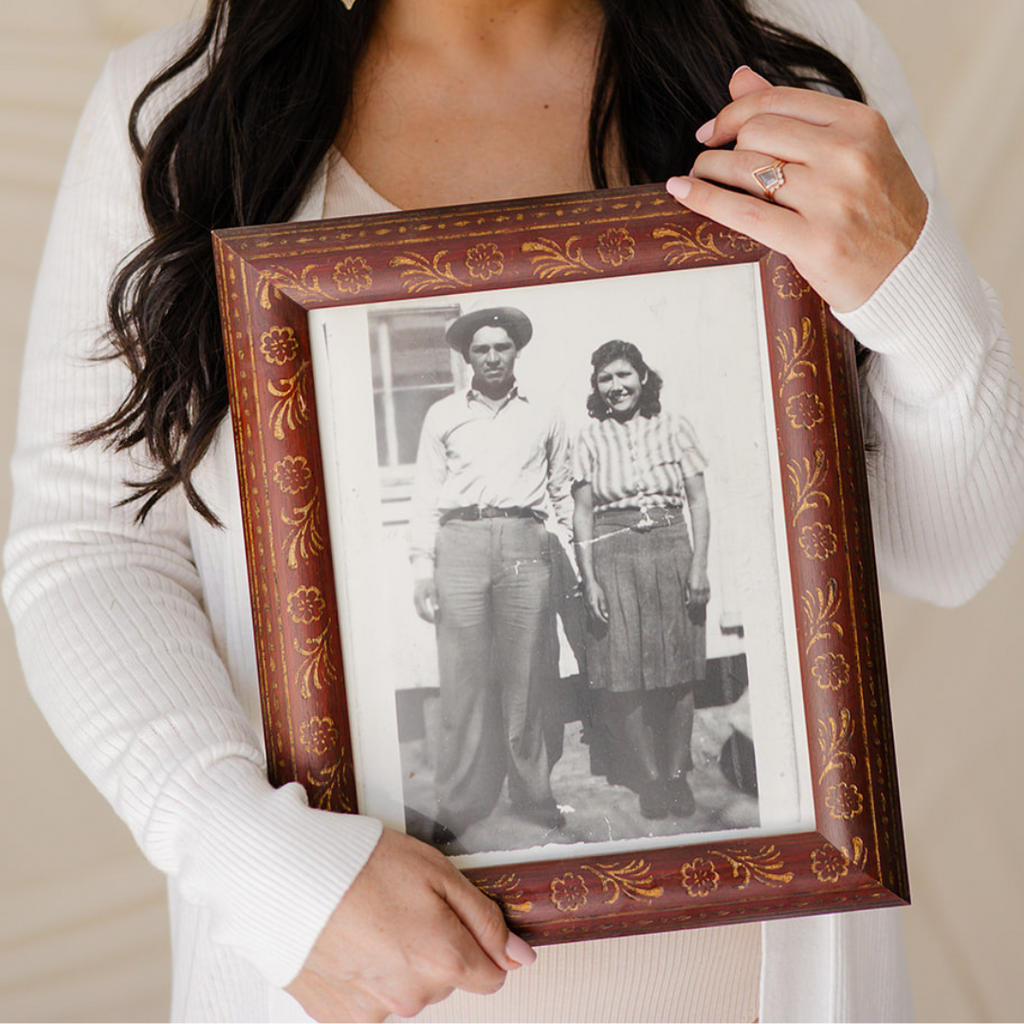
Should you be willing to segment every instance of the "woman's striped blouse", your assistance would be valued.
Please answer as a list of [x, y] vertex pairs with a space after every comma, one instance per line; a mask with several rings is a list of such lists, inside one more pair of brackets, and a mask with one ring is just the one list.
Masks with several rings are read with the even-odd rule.
[[684, 503], [684, 479], [703, 472], [707, 463], [700, 449], [692, 427], [684, 417], [664, 412], [650, 418], [637, 415], [622, 424], [614, 418], [590, 421], [581, 431], [573, 450], [573, 482], [592, 484], [594, 509], [639, 508], [658, 506], [681, 507]]

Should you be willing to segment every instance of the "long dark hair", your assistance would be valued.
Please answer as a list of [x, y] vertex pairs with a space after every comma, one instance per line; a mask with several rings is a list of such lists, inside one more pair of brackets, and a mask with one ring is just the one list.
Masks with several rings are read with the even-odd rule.
[[[228, 396], [209, 233], [215, 228], [285, 221], [292, 216], [348, 114], [355, 68], [370, 36], [381, 0], [358, 0], [350, 12], [339, 0], [211, 0], [198, 36], [184, 54], [149, 83], [132, 106], [129, 123], [130, 141], [140, 162], [142, 200], [153, 238], [122, 265], [112, 283], [108, 304], [113, 358], [125, 358], [135, 379], [132, 388], [109, 418], [77, 436], [80, 442], [105, 441], [122, 450], [143, 444], [157, 468], [150, 478], [128, 482], [141, 521], [160, 498], [181, 483], [190, 504], [212, 523], [217, 521], [190, 481], [228, 407]], [[700, 150], [693, 131], [728, 101], [727, 82], [733, 70], [744, 62], [779, 85], [828, 87], [850, 98], [863, 99], [857, 79], [838, 58], [811, 42], [750, 14], [746, 0], [602, 0], [606, 21], [593, 92], [589, 131], [589, 163], [595, 187], [607, 187], [614, 138], [633, 184], [652, 182], [689, 169]], [[202, 62], [208, 65], [195, 86], [169, 110], [147, 140], [140, 137], [140, 114], [155, 93]]]
[[592, 418], [603, 420], [611, 417], [612, 411], [598, 390], [598, 377], [602, 369], [617, 360], [625, 360], [633, 367], [641, 381], [640, 394], [635, 413], [646, 418], [652, 418], [661, 412], [660, 394], [663, 384], [661, 376], [647, 364], [637, 346], [632, 343], [617, 339], [604, 342], [591, 356], [592, 371], [590, 379], [591, 390], [586, 402], [587, 411]]

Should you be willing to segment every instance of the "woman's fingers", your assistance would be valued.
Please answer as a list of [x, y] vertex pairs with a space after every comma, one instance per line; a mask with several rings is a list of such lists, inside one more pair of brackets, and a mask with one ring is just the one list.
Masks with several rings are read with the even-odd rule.
[[595, 582], [584, 587], [584, 599], [588, 613], [598, 622], [607, 623], [609, 619], [607, 598], [602, 587]]
[[[762, 152], [741, 150], [709, 150], [699, 156], [690, 173], [691, 177], [745, 191], [757, 198], [765, 198], [765, 186], [755, 178], [755, 172], [772, 166], [778, 158]], [[815, 188], [818, 184], [802, 164], [792, 161], [783, 160], [781, 167], [781, 184], [773, 193], [772, 200], [780, 205], [793, 208], [798, 204], [798, 197], [807, 198], [810, 189]]]
[[837, 311], [856, 309], [872, 295], [913, 244], [913, 237], [907, 243], [876, 229], [870, 219], [855, 224], [856, 211], [843, 208], [831, 214], [821, 208], [808, 210], [806, 204], [799, 212], [744, 193], [734, 192], [697, 178], [671, 178], [665, 188], [682, 204], [691, 210], [746, 235], [787, 256], [819, 295]]
[[389, 1013], [407, 1017], [446, 997], [455, 987], [484, 995], [500, 988], [507, 973], [531, 959], [523, 941], [510, 936], [498, 908], [463, 877], [440, 852], [409, 837], [385, 829], [375, 851], [330, 918], [299, 975], [287, 988], [315, 1018], [323, 1020], [383, 1020]]
[[828, 127], [859, 115], [859, 110], [870, 110], [856, 101], [808, 89], [772, 86], [761, 76], [747, 68], [738, 70], [730, 81], [730, 92], [733, 98], [715, 117], [696, 130], [697, 140], [706, 146], [717, 147], [737, 141], [740, 131], [754, 119], [762, 117], [785, 118], [820, 127]]
[[[482, 951], [504, 972], [534, 963], [537, 955], [525, 941], [508, 931], [502, 914], [496, 903], [485, 896], [460, 873], [455, 872], [447, 878], [444, 894], [446, 901]], [[468, 987], [467, 991], [479, 991]]]
[[744, 65], [737, 69], [732, 76], [729, 83], [730, 97], [736, 101], [746, 95], [767, 89], [772, 87], [772, 83], [748, 66]]
[[688, 579], [686, 590], [686, 601], [688, 605], [698, 605], [707, 604], [710, 598], [710, 585], [705, 573], [695, 578]]
[[729, 228], [750, 236], [768, 247], [792, 256], [787, 250], [801, 228], [801, 218], [799, 214], [780, 205], [768, 204], [762, 199], [746, 194], [730, 191], [694, 176], [670, 178], [665, 187], [678, 201], [690, 209], [707, 216]]
[[[729, 85], [733, 101], [697, 131], [697, 138], [710, 148], [698, 157], [689, 176], [669, 180], [668, 190], [684, 205], [785, 254], [822, 297], [839, 312], [855, 309], [869, 298], [914, 245], [927, 217], [928, 202], [879, 113], [863, 104], [810, 90], [773, 87], [746, 67], [735, 72]], [[754, 172], [777, 165], [776, 185], [756, 181]], [[720, 148], [735, 142], [731, 151]]]

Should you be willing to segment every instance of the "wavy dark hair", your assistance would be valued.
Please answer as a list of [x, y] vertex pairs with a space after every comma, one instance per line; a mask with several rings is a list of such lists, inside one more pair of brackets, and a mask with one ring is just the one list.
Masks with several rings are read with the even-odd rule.
[[590, 379], [591, 390], [586, 402], [587, 411], [592, 418], [603, 420], [612, 417], [612, 412], [598, 390], [598, 377], [602, 369], [612, 362], [621, 359], [630, 363], [642, 381], [640, 395], [636, 413], [649, 419], [661, 412], [660, 394], [663, 384], [661, 376], [647, 364], [637, 346], [627, 341], [614, 339], [604, 343], [595, 350], [591, 357], [592, 372]]
[[[127, 481], [141, 521], [157, 501], [180, 484], [191, 506], [213, 523], [216, 518], [192, 485], [192, 475], [228, 408], [228, 395], [210, 240], [211, 229], [285, 221], [292, 216], [349, 114], [355, 69], [370, 36], [382, 0], [359, 0], [350, 12], [339, 0], [211, 0], [203, 24], [189, 48], [145, 87], [132, 107], [127, 131], [140, 164], [142, 202], [153, 237], [117, 270], [108, 299], [110, 358], [124, 358], [134, 376], [132, 388], [108, 418], [77, 436], [80, 443], [102, 441], [122, 450], [143, 446], [156, 468], [148, 479]], [[631, 184], [650, 183], [689, 169], [700, 150], [693, 131], [729, 101], [727, 85], [732, 71], [744, 62], [776, 84], [831, 89], [849, 98], [864, 99], [858, 83], [846, 65], [822, 47], [753, 15], [745, 0], [601, 0], [607, 17], [598, 59], [589, 123], [589, 165], [595, 188], [609, 185], [608, 154], [621, 152]], [[201, 65], [204, 72], [143, 140], [139, 116], [157, 92]]]

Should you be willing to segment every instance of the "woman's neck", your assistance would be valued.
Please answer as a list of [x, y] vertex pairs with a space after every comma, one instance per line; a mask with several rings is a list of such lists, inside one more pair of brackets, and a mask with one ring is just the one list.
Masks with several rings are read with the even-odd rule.
[[604, 22], [599, 0], [386, 0], [356, 78], [352, 111], [337, 144], [362, 177], [380, 194], [401, 208], [446, 205], [588, 189], [587, 129], [595, 64]]
[[448, 60], [452, 58], [469, 63], [479, 60], [500, 60], [518, 63], [526, 55], [562, 45], [565, 36], [577, 37], [584, 26], [603, 17], [601, 4], [594, 0], [415, 0], [383, 0], [377, 28], [384, 37], [400, 45], [434, 49]]

